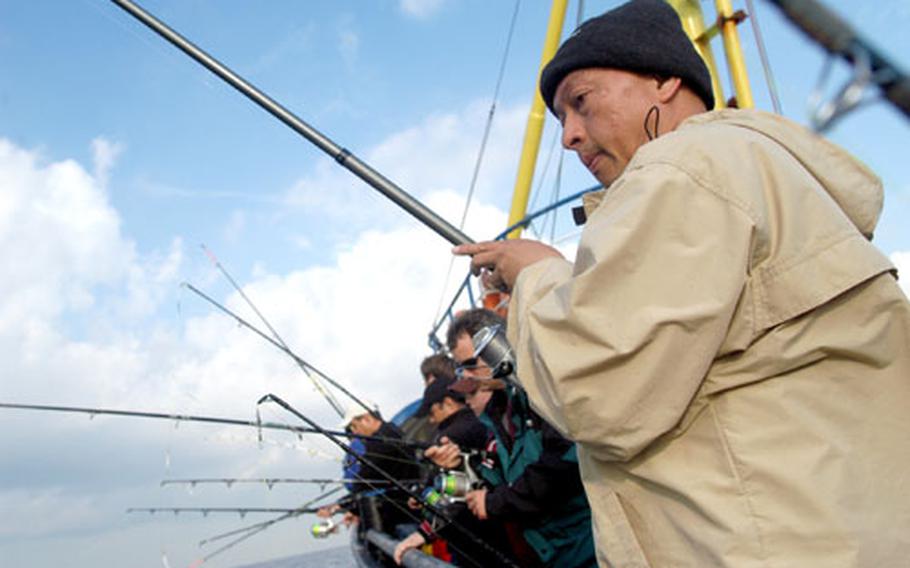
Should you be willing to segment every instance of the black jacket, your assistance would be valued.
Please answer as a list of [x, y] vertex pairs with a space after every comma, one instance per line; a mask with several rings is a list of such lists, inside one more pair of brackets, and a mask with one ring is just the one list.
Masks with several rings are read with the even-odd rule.
[[[364, 441], [365, 450], [363, 457], [378, 468], [397, 480], [407, 482], [419, 478], [420, 472], [413, 450], [404, 445], [375, 439], [368, 439]], [[383, 421], [381, 428], [372, 436], [376, 438], [403, 439], [400, 430], [392, 424]], [[386, 478], [381, 472], [365, 464], [360, 464], [360, 468], [355, 473], [360, 479], [373, 480], [385, 480]], [[364, 490], [369, 488], [367, 484], [358, 485], [358, 489]]]
[[470, 408], [464, 407], [438, 424], [438, 431], [435, 439], [437, 443], [443, 436], [448, 438], [463, 450], [472, 449], [482, 449], [486, 446], [489, 436], [488, 430], [478, 419]]

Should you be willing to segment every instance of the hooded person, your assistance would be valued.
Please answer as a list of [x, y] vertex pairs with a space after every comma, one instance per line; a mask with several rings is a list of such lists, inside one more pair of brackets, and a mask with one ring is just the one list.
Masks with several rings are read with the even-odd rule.
[[455, 253], [472, 255], [473, 270], [484, 270], [487, 283], [511, 290], [508, 333], [516, 354], [517, 375], [537, 412], [578, 445], [581, 474], [592, 510], [599, 563], [604, 566], [641, 567], [900, 566], [910, 557], [910, 504], [906, 472], [910, 465], [906, 433], [910, 428], [910, 306], [896, 281], [895, 268], [870, 241], [882, 206], [882, 186], [874, 174], [845, 151], [781, 117], [750, 110], [713, 110], [704, 68], [668, 2], [636, 0], [581, 25], [541, 73], [541, 94], [563, 125], [562, 145], [574, 151], [605, 188], [585, 198], [586, 222], [573, 264], [553, 248], [527, 239], [456, 246]]

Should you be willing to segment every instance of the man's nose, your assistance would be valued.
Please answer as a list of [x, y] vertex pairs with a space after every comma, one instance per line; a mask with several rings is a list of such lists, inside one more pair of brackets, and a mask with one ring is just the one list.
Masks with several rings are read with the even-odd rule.
[[568, 113], [563, 121], [563, 129], [561, 141], [564, 148], [572, 150], [576, 149], [582, 142], [584, 135], [584, 131], [580, 122], [573, 114]]

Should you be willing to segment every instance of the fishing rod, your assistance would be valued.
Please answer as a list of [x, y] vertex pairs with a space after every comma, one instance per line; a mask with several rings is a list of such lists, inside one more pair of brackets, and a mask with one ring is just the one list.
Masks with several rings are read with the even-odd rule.
[[265, 530], [271, 526], [279, 522], [287, 519], [296, 517], [307, 512], [312, 512], [309, 507], [319, 501], [337, 492], [341, 488], [339, 487], [324, 493], [305, 503], [296, 511], [288, 512], [276, 518], [247, 527], [244, 527], [205, 539], [199, 542], [199, 546], [243, 532], [248, 533], [240, 537], [203, 557], [199, 563], [203, 563], [215, 556], [229, 549], [243, 541]]
[[[279, 397], [271, 393], [265, 395], [257, 402], [257, 406], [270, 402], [277, 404], [313, 428], [320, 431], [334, 444], [361, 464], [371, 468], [389, 481], [396, 488], [413, 498], [427, 510], [443, 520], [477, 545], [491, 553], [501, 561], [503, 566], [519, 567], [500, 551], [490, 545], [454, 519], [436, 505], [429, 502], [426, 498], [397, 480], [391, 475], [371, 461], [360, 455], [349, 446], [311, 420]], [[479, 566], [475, 560], [471, 561]], [[388, 499], [394, 504], [394, 500]]]
[[[221, 273], [255, 313], [271, 333], [274, 338], [285, 348], [289, 349], [287, 344], [243, 290], [220, 262], [214, 254], [205, 244], [199, 245], [213, 264]], [[338, 413], [339, 417], [344, 417], [345, 410], [331, 392], [327, 391], [318, 378], [312, 375], [308, 366], [295, 359], [299, 367], [311, 381], [317, 390], [333, 408]]]
[[0, 408], [24, 410], [33, 410], [88, 414], [92, 418], [97, 415], [107, 415], [172, 420], [176, 422], [196, 422], [251, 427], [259, 429], [265, 429], [289, 431], [298, 434], [323, 434], [327, 432], [334, 436], [395, 444], [418, 450], [427, 449], [431, 444], [394, 438], [377, 436], [360, 435], [342, 431], [311, 428], [258, 420], [254, 421], [230, 418], [141, 411], [98, 408], [45, 405], [10, 403], [0, 402]]
[[379, 417], [377, 413], [376, 409], [370, 407], [344, 387], [326, 375], [321, 371], [297, 355], [282, 343], [278, 342], [228, 308], [200, 290], [188, 282], [183, 282], [182, 285], [205, 300], [224, 313], [232, 318], [240, 325], [252, 331], [289, 356], [300, 366], [308, 368], [319, 375], [333, 386], [349, 397], [363, 408], [370, 414]]
[[175, 516], [181, 513], [201, 513], [205, 518], [211, 513], [234, 513], [239, 514], [242, 518], [251, 513], [294, 513], [301, 514], [318, 512], [319, 508], [304, 508], [300, 507], [291, 509], [287, 508], [267, 508], [245, 507], [146, 507], [144, 508], [136, 507], [126, 509], [126, 513], [147, 513], [152, 514], [164, 512], [174, 513]]
[[468, 236], [349, 151], [328, 138], [174, 30], [130, 0], [111, 0], [117, 5], [174, 46], [186, 54], [331, 157], [337, 162], [418, 220], [454, 245], [469, 244], [473, 242]]
[[[270, 520], [222, 533], [202, 540], [197, 544], [200, 546], [240, 533], [256, 529], [264, 525], [267, 527], [284, 520], [292, 518], [292, 515], [286, 514]], [[318, 501], [338, 492], [341, 488], [339, 487], [323, 493], [303, 505], [307, 507]], [[319, 508], [314, 510], [318, 512]], [[308, 510], [307, 512], [313, 512]]]
[[[388, 479], [336, 478], [199, 478], [197, 479], [170, 479], [161, 481], [159, 486], [176, 485], [189, 485], [193, 487], [202, 484], [223, 484], [230, 488], [235, 484], [264, 484], [271, 490], [274, 485], [285, 484], [315, 484], [323, 487], [335, 484], [361, 484], [378, 485], [389, 484]], [[409, 480], [400, 480], [404, 483], [421, 481], [419, 478]]]

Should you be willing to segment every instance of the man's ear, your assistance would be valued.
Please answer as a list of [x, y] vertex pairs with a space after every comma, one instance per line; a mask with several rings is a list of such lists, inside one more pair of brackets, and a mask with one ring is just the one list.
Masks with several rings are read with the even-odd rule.
[[669, 103], [677, 94], [681, 89], [683, 85], [682, 80], [678, 77], [659, 77], [654, 79], [657, 81], [657, 93], [658, 101], [663, 104]]

